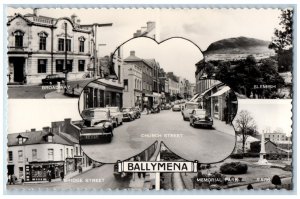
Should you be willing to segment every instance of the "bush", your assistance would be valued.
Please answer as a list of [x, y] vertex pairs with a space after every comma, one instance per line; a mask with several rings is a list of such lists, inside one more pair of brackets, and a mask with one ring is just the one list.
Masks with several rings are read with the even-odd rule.
[[220, 172], [224, 174], [243, 174], [247, 173], [248, 168], [247, 164], [245, 164], [238, 162], [232, 162], [230, 163], [224, 163], [220, 168]]
[[239, 153], [240, 154], [232, 154], [229, 156], [233, 159], [243, 159], [244, 155], [243, 157], [243, 154]]

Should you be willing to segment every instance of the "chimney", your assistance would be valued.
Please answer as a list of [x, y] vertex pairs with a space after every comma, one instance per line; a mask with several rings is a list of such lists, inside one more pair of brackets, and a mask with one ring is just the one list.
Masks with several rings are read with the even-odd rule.
[[130, 51], [130, 56], [135, 56], [135, 51]]
[[45, 132], [49, 133], [50, 131], [50, 127], [44, 127], [42, 128], [43, 132]]
[[151, 31], [155, 26], [155, 22], [153, 22], [149, 21], [148, 23], [147, 21], [147, 31]]
[[65, 120], [64, 118], [64, 123], [67, 124], [71, 124], [71, 118], [66, 118]]
[[141, 30], [137, 30], [136, 33], [139, 37], [141, 34]]
[[36, 130], [37, 129], [33, 128], [32, 127], [31, 132], [35, 132]]
[[38, 8], [34, 8], [33, 11], [33, 15], [36, 16], [37, 16], [37, 12]]

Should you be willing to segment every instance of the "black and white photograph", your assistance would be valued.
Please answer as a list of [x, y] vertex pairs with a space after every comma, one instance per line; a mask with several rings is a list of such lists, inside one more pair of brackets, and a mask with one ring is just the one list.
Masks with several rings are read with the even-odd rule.
[[[36, 189], [61, 190], [149, 190], [153, 191], [208, 190], [220, 191], [233, 190], [267, 190], [291, 192], [295, 190], [293, 182], [295, 145], [293, 138], [293, 100], [295, 57], [294, 31], [296, 10], [294, 6], [284, 5], [258, 9], [253, 7], [229, 8], [152, 8], [110, 8], [98, 6], [84, 7], [68, 5], [64, 7], [53, 6], [49, 8], [41, 4], [21, 7], [10, 5], [6, 7], [4, 25], [7, 38], [4, 66], [7, 108], [7, 122], [4, 134], [5, 158], [5, 182], [7, 191]], [[177, 172], [169, 166], [175, 162], [189, 163], [191, 168]], [[130, 171], [123, 169], [127, 162], [140, 163]], [[165, 169], [153, 171], [144, 165], [158, 165]]]

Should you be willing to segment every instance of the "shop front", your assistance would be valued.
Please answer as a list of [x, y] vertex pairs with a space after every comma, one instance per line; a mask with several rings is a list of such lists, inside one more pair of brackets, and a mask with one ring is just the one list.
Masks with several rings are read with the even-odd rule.
[[47, 171], [50, 170], [51, 174], [51, 179], [61, 178], [60, 177], [61, 172], [64, 172], [64, 161], [52, 161], [50, 162], [31, 162], [27, 165], [25, 165], [25, 180], [26, 182], [35, 181], [43, 181], [47, 180]]
[[149, 108], [149, 110], [152, 106], [153, 108], [153, 95], [149, 94], [147, 94], [143, 93], [142, 96], [142, 110], [146, 109], [144, 108]]

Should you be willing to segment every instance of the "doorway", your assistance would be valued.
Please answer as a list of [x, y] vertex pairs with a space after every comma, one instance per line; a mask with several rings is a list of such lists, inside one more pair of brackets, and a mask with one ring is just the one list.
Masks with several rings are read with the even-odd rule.
[[10, 74], [10, 82], [14, 82], [23, 83], [26, 81], [25, 77], [24, 68], [25, 62], [25, 58], [23, 57], [11, 57], [10, 59], [9, 57], [9, 62], [10, 70], [9, 68]]

